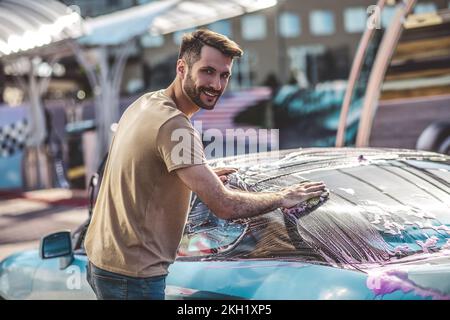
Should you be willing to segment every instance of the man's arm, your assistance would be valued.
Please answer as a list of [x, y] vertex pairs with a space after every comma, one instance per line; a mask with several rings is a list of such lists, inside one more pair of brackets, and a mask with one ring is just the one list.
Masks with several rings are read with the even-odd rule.
[[254, 193], [248, 192], [231, 190], [225, 187], [219, 178], [207, 164], [178, 169], [176, 172], [187, 187], [197, 194], [202, 200], [219, 218], [228, 219], [246, 218], [251, 217], [272, 211], [280, 207], [284, 207], [288, 208], [316, 196], [320, 196], [326, 186], [321, 182], [306, 183], [299, 185], [295, 185], [277, 192]]

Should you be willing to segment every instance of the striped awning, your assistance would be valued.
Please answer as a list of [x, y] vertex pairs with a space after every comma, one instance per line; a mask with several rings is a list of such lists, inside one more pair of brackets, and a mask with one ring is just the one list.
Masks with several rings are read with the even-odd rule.
[[219, 129], [224, 135], [227, 129], [232, 129], [241, 128], [245, 129], [252, 128], [257, 128], [256, 126], [236, 124], [235, 121], [235, 117], [240, 113], [251, 107], [256, 105], [260, 102], [271, 99], [271, 89], [267, 87], [253, 87], [255, 88], [245, 89], [238, 91], [227, 92], [223, 97], [221, 97], [214, 109], [215, 110], [210, 111], [202, 109], [192, 117], [192, 122], [201, 121], [203, 130], [214, 129]]

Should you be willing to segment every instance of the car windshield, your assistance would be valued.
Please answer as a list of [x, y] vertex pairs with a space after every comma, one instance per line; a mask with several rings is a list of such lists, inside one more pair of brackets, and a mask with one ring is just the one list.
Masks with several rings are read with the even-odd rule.
[[228, 221], [218, 219], [198, 198], [194, 202], [180, 249], [180, 257], [222, 259], [281, 258], [337, 265], [360, 266], [391, 262], [425, 253], [438, 253], [441, 249], [450, 247], [450, 162], [416, 157], [355, 157], [350, 160], [329, 156], [299, 157], [295, 154], [285, 155], [280, 161], [247, 167], [239, 171], [239, 179], [233, 183], [251, 191], [271, 191], [305, 180], [324, 181], [330, 190], [330, 199], [312, 212], [302, 216], [294, 222], [288, 220], [280, 209], [251, 219]]

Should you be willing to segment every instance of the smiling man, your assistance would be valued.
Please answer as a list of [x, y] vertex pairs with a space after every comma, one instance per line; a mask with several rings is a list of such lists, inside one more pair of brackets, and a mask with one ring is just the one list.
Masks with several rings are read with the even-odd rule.
[[166, 89], [166, 94], [174, 98], [181, 111], [190, 117], [194, 113], [200, 109], [212, 110], [223, 93], [228, 83], [231, 73], [233, 58], [241, 56], [243, 52], [236, 43], [221, 35], [205, 30], [200, 30], [193, 34], [185, 36], [181, 45], [177, 67], [177, 77], [173, 83]]
[[[288, 208], [321, 194], [325, 187], [321, 182], [297, 185], [272, 193], [240, 192], [226, 188], [223, 183], [234, 169], [225, 168], [212, 170], [206, 162], [200, 137], [191, 124], [190, 117], [201, 109], [212, 110], [228, 84], [234, 58], [241, 56], [243, 52], [236, 43], [222, 35], [203, 29], [184, 36], [176, 67], [176, 78], [168, 88], [145, 94], [132, 104], [122, 116], [110, 147], [109, 154], [93, 215], [85, 240], [85, 248], [89, 261], [87, 279], [99, 299], [164, 299], [165, 281], [169, 266], [175, 259], [186, 221], [191, 191], [195, 192], [216, 215], [224, 220], [250, 217], [266, 213], [280, 207]], [[173, 151], [180, 141], [174, 138], [174, 132], [181, 131], [189, 137], [190, 144], [183, 149], [184, 154], [182, 158], [176, 156]]]

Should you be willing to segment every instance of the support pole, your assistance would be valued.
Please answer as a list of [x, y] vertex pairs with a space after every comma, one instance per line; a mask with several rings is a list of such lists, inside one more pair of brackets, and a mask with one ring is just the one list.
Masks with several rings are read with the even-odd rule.
[[47, 135], [46, 124], [44, 110], [41, 99], [41, 83], [37, 80], [35, 72], [36, 68], [35, 63], [31, 60], [27, 90], [30, 103], [29, 114], [29, 119], [30, 123], [26, 149], [24, 153], [23, 167], [24, 175], [24, 189], [29, 190], [47, 188], [53, 188], [53, 178], [49, 156], [45, 143], [45, 139]]
[[369, 79], [357, 134], [356, 147], [365, 147], [369, 146], [369, 141], [373, 122], [378, 104], [381, 87], [386, 71], [402, 32], [404, 20], [411, 10], [416, 2], [416, 0], [406, 0], [396, 12], [393, 21], [382, 40], [379, 51], [376, 57], [372, 71]]
[[[359, 44], [356, 52], [354, 61], [351, 69], [343, 102], [341, 109], [339, 124], [336, 137], [336, 147], [345, 147], [345, 135], [347, 124], [347, 120], [351, 102], [355, 87], [363, 65], [366, 52], [368, 48], [370, 42], [376, 30], [373, 25], [371, 29], [367, 28], [364, 33]], [[381, 13], [385, 5], [386, 0], [378, 0], [377, 6]], [[381, 19], [381, 16], [376, 18]]]
[[[114, 57], [112, 67], [109, 63], [108, 47], [101, 47], [94, 49], [84, 49], [80, 47], [78, 43], [72, 43], [71, 47], [74, 52], [78, 62], [85, 69], [90, 84], [94, 94], [94, 101], [96, 117], [96, 131], [97, 135], [96, 158], [95, 163], [97, 167], [101, 160], [108, 151], [112, 138], [111, 125], [119, 120], [120, 112], [119, 108], [120, 90], [120, 86], [122, 79], [125, 66], [132, 49], [134, 40], [133, 38], [120, 46]], [[89, 61], [88, 56], [89, 50], [94, 50], [96, 61]]]

